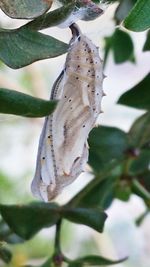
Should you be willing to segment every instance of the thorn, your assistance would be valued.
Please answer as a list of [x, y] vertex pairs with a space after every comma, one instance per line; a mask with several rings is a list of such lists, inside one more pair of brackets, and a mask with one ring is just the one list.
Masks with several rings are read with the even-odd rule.
[[100, 110], [100, 114], [104, 113], [104, 111]]
[[107, 95], [103, 90], [102, 93], [102, 97], [106, 96]]

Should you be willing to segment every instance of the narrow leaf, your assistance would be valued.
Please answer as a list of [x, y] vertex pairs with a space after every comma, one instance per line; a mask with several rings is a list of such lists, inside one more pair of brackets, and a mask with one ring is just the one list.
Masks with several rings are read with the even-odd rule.
[[138, 32], [141, 31], [143, 31], [149, 28], [150, 28], [150, 0], [138, 0], [137, 2], [127, 17], [124, 22], [124, 25], [127, 29]]
[[32, 203], [28, 205], [0, 205], [0, 213], [9, 226], [16, 234], [25, 239], [29, 239], [39, 231], [44, 228], [50, 227], [53, 225], [55, 225], [60, 218], [59, 211], [59, 209], [57, 205], [53, 203], [42, 203], [38, 202], [36, 203]]
[[1, 30], [0, 33], [0, 58], [5, 64], [14, 69], [20, 68], [42, 59], [56, 57], [67, 52], [68, 46], [68, 45], [50, 36], [24, 28], [19, 28], [21, 29], [11, 30]]
[[23, 116], [28, 117], [41, 117], [46, 116], [52, 113], [54, 110], [56, 106], [56, 101], [48, 101], [37, 98], [12, 90], [6, 89], [1, 89], [0, 87], [0, 113], [11, 114]]
[[104, 224], [107, 217], [107, 216], [101, 209], [97, 208], [89, 209], [91, 208], [70, 208], [64, 207], [64, 210], [62, 207], [62, 217], [72, 222], [79, 224], [83, 224], [92, 228], [99, 232], [102, 232], [103, 230]]
[[28, 19], [34, 18], [43, 14], [51, 7], [53, 1], [51, 0], [29, 0], [1, 0], [0, 3], [0, 8], [9, 16], [13, 18]]
[[136, 108], [141, 109], [150, 110], [150, 92], [149, 88], [150, 80], [150, 74], [148, 74], [141, 82], [131, 89], [123, 94], [120, 98], [119, 97], [118, 103], [121, 104]]
[[100, 256], [96, 256], [94, 255], [92, 256], [88, 256], [81, 258], [78, 259], [74, 261], [69, 264], [69, 267], [84, 266], [101, 266], [117, 264], [124, 262], [128, 258], [124, 258], [120, 260], [111, 260]]

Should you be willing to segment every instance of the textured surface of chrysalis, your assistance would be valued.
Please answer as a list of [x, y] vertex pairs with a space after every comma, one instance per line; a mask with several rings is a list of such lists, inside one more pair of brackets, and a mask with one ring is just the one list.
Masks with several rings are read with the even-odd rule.
[[94, 126], [96, 120], [101, 111], [101, 101], [103, 94], [102, 86], [103, 80], [103, 65], [99, 55], [98, 48], [85, 36], [80, 33], [76, 25], [75, 24], [71, 26], [73, 37], [70, 43], [70, 48], [66, 60], [65, 67], [52, 88], [51, 99], [59, 99], [59, 102], [53, 114], [46, 118], [40, 139], [37, 162], [35, 177], [32, 183], [32, 191], [34, 195], [46, 201], [49, 201], [59, 194], [62, 189], [74, 181], [84, 169], [85, 166], [88, 159], [88, 149], [87, 142], [88, 134]]

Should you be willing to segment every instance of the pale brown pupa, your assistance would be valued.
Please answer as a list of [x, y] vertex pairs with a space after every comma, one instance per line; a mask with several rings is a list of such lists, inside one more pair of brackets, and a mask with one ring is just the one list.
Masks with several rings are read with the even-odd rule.
[[104, 94], [102, 89], [103, 77], [103, 63], [99, 56], [98, 48], [87, 37], [82, 34], [76, 24], [70, 26], [73, 36], [70, 42], [70, 48], [66, 60], [65, 67], [52, 88], [51, 99], [59, 99], [59, 102], [53, 114], [46, 118], [40, 139], [37, 161], [35, 176], [33, 180], [31, 188], [34, 195], [46, 201], [49, 201], [58, 195], [63, 188], [73, 182], [79, 175], [83, 171], [88, 159], [88, 151], [87, 140], [89, 133], [94, 126], [96, 120], [101, 111], [101, 101]]

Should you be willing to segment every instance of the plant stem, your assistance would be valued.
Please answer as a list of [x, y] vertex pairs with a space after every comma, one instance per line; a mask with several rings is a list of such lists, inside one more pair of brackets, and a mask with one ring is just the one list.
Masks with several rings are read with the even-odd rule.
[[56, 227], [55, 243], [54, 245], [55, 249], [53, 257], [54, 266], [57, 267], [61, 267], [63, 262], [64, 257], [61, 251], [60, 238], [61, 228], [62, 220], [61, 219], [57, 222]]
[[55, 253], [60, 253], [61, 251], [60, 243], [60, 239], [61, 225], [62, 221], [60, 220], [59, 220], [56, 225], [56, 229], [55, 242]]

